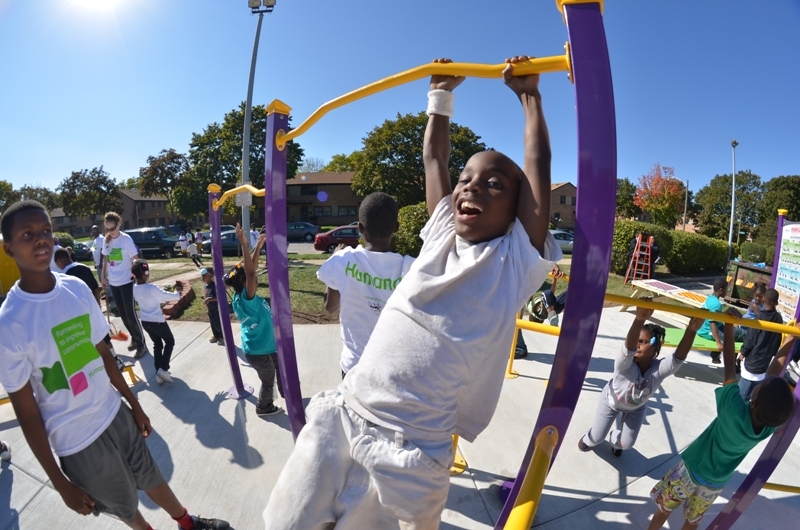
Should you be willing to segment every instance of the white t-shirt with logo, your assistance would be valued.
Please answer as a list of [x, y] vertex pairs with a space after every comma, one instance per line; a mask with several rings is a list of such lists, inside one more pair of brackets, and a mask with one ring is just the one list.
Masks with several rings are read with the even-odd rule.
[[75, 454], [88, 446], [103, 433], [115, 416], [120, 406], [120, 396], [112, 386], [99, 353], [94, 345], [103, 341], [109, 327], [93, 295], [83, 281], [71, 276], [54, 274], [56, 284], [54, 289], [45, 294], [34, 294], [23, 291], [17, 282], [10, 290], [7, 298], [0, 310], [0, 379], [7, 392], [17, 392], [30, 381], [52, 449], [59, 457]]
[[386, 304], [358, 363], [339, 386], [347, 404], [366, 420], [403, 433], [411, 440], [440, 441], [456, 433], [471, 442], [489, 424], [499, 398], [510, 348], [516, 330], [516, 315], [527, 299], [538, 289], [561, 255], [558, 245], [548, 232], [543, 258], [531, 244], [529, 236], [520, 222], [516, 219], [507, 235], [475, 245], [456, 236], [451, 196], [446, 196], [438, 205], [420, 234], [424, 242], [421, 253]]
[[145, 284], [134, 284], [133, 289], [134, 297], [139, 306], [140, 312], [140, 320], [144, 322], [154, 322], [159, 323], [165, 321], [160, 304], [180, 299], [180, 293], [169, 292], [165, 291], [153, 284], [147, 283]]
[[344, 345], [340, 361], [341, 369], [348, 373], [358, 362], [381, 312], [387, 301], [414, 261], [413, 257], [390, 252], [373, 252], [359, 246], [354, 249], [349, 247], [337, 252], [326, 261], [317, 272], [317, 277], [329, 287], [340, 292], [340, 312], [341, 336]]
[[95, 266], [99, 268], [101, 260], [101, 254], [104, 241], [104, 236], [98, 235], [94, 240], [92, 248], [93, 255], [93, 259], [95, 263]]
[[106, 258], [108, 265], [108, 281], [111, 286], [120, 286], [125, 285], [131, 282], [131, 269], [132, 261], [138, 257], [138, 250], [131, 237], [124, 233], [120, 233], [119, 237], [103, 243], [102, 253]]
[[187, 250], [188, 243], [187, 242], [187, 237], [184, 233], [179, 236], [179, 245], [182, 252]]

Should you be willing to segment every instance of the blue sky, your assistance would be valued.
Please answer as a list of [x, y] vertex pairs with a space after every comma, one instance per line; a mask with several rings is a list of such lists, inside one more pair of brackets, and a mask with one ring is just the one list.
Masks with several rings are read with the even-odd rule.
[[[250, 14], [245, 0], [62, 0], [57, 2], [0, 0], [0, 178], [19, 186], [36, 183], [53, 189], [73, 171], [102, 165], [118, 181], [136, 175], [148, 156], [168, 147], [187, 153], [191, 134], [218, 120], [245, 99], [256, 17]], [[800, 67], [800, 0], [775, 0], [768, 3], [728, 0], [655, 2], [607, 1], [604, 17], [612, 65], [617, 115], [619, 175], [635, 181], [657, 162], [669, 166], [695, 190], [731, 168], [730, 138], [738, 139], [737, 168], [753, 170], [765, 180], [782, 174], [800, 174]], [[523, 53], [542, 56], [562, 53], [567, 32], [552, 1], [407, 0], [403, 2], [278, 0], [274, 13], [265, 16], [253, 102], [262, 105], [277, 97], [291, 106], [296, 125], [322, 103], [365, 84], [443, 56], [466, 62], [499, 63], [506, 56]], [[332, 155], [357, 150], [365, 133], [396, 114], [424, 110], [428, 82], [418, 81], [334, 111], [299, 139], [307, 155], [329, 160]], [[469, 79], [458, 89], [454, 120], [473, 129], [489, 145], [521, 160], [522, 120], [518, 102], [500, 80]], [[541, 84], [553, 149], [553, 181], [576, 181], [576, 145], [574, 91], [563, 73], [545, 75]]]

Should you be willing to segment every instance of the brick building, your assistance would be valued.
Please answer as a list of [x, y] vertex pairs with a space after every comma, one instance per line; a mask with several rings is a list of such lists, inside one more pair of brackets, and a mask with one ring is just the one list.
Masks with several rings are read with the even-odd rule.
[[351, 182], [354, 172], [318, 172], [298, 174], [294, 179], [287, 180], [287, 222], [295, 222], [304, 221], [319, 225], [339, 226], [348, 224], [358, 219], [358, 208], [362, 198], [356, 195], [351, 188]]
[[93, 215], [85, 217], [67, 216], [62, 208], [54, 208], [50, 213], [54, 232], [64, 232], [68, 233], [74, 237], [79, 238], [90, 236], [91, 230], [91, 226], [95, 224], [100, 225], [101, 221], [101, 215]]
[[551, 184], [550, 220], [556, 228], [575, 228], [575, 214], [576, 208], [577, 190], [576, 186], [569, 182]]

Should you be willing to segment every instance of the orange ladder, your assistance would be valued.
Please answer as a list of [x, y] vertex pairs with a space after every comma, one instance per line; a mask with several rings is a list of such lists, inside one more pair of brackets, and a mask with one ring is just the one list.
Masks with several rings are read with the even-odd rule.
[[642, 240], [642, 234], [638, 233], [636, 239], [635, 246], [632, 254], [630, 263], [625, 276], [624, 283], [638, 279], [650, 279], [651, 275], [650, 265], [651, 263], [651, 250], [654, 240], [653, 236], [648, 237], [646, 241]]

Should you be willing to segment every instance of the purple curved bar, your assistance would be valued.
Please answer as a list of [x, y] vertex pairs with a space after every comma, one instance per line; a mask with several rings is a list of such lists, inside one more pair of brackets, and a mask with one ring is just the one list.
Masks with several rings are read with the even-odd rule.
[[278, 130], [289, 131], [288, 115], [272, 112], [267, 119], [265, 174], [265, 213], [267, 241], [268, 271], [270, 287], [270, 300], [274, 321], [275, 336], [287, 411], [293, 436], [295, 440], [305, 424], [305, 418], [294, 344], [288, 272], [286, 210], [286, 188], [287, 148], [282, 151], [277, 149], [275, 140]]
[[209, 192], [208, 196], [209, 206], [209, 217], [212, 253], [212, 259], [219, 312], [232, 378], [235, 386], [228, 390], [229, 397], [236, 399], [244, 398], [252, 393], [252, 389], [244, 387], [239, 366], [232, 332], [230, 316], [227, 300], [227, 293], [223, 278], [224, 269], [220, 233], [222, 208], [215, 210], [212, 202], [220, 197], [220, 192]]
[[570, 297], [563, 316], [562, 329], [556, 351], [549, 381], [539, 416], [517, 478], [495, 526], [496, 530], [503, 529], [516, 499], [532, 455], [536, 437], [545, 426], [552, 425], [558, 429], [559, 440], [554, 459], [567, 431], [586, 375], [600, 319], [609, 270], [616, 196], [616, 136], [615, 113], [611, 72], [602, 17], [598, 3], [565, 4], [565, 16], [569, 37], [576, 94], [578, 126], [578, 193], [575, 239], [570, 278]]

